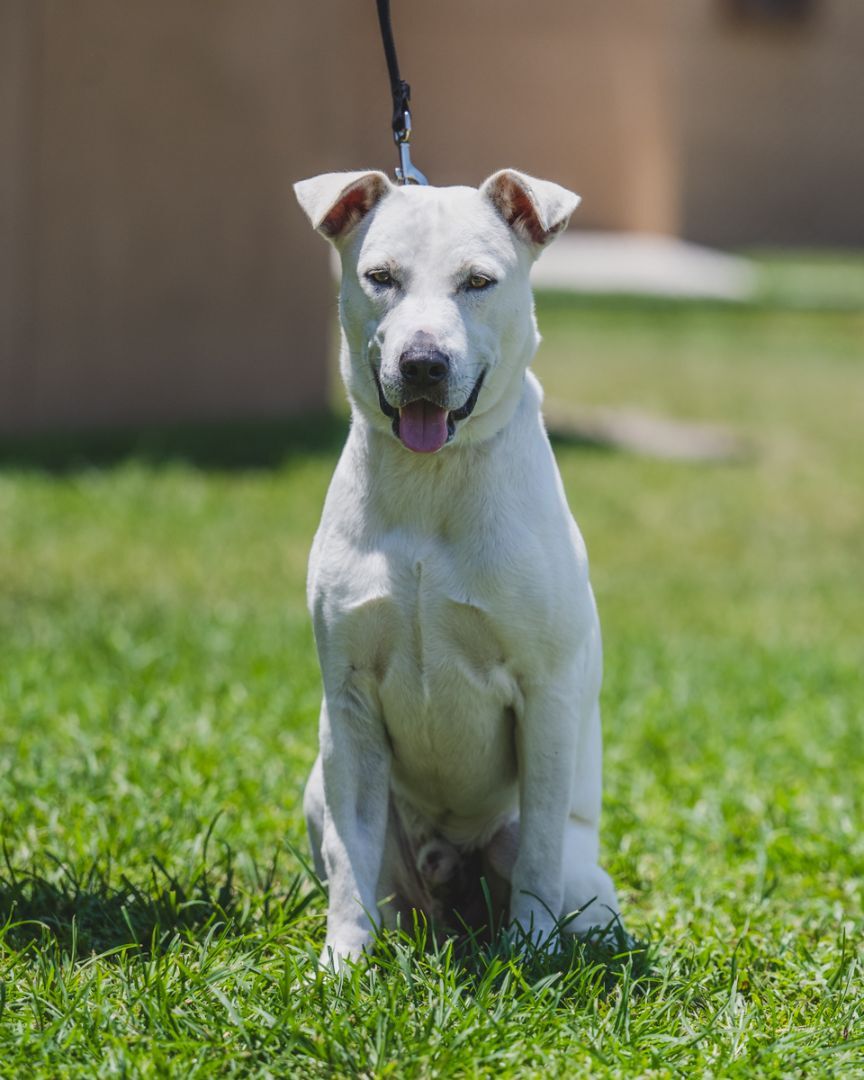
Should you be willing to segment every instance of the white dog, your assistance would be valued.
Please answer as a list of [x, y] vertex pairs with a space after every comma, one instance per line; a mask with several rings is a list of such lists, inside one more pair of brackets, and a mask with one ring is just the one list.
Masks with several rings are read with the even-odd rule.
[[566, 928], [577, 934], [613, 922], [619, 910], [613, 884], [597, 863], [601, 781], [601, 641], [583, 541], [570, 513], [540, 413], [541, 389], [527, 368], [538, 342], [528, 270], [545, 245], [565, 227], [580, 198], [561, 187], [508, 169], [494, 174], [479, 188], [395, 187], [381, 171], [327, 174], [296, 184], [296, 195], [315, 228], [334, 244], [341, 257], [341, 368], [352, 406], [352, 428], [329, 490], [310, 560], [308, 591], [324, 684], [319, 753], [304, 799], [316, 870], [330, 884], [324, 963], [356, 958], [371, 945], [375, 926], [415, 907], [445, 922], [455, 913], [471, 926], [507, 918], [537, 942], [549, 938], [561, 917], [578, 911]]

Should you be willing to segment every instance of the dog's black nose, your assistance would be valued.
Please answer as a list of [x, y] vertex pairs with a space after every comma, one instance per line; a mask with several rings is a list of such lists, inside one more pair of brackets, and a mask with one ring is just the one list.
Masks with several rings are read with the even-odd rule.
[[404, 382], [417, 390], [434, 387], [447, 378], [450, 366], [449, 357], [440, 350], [426, 346], [419, 347], [415, 345], [407, 348], [402, 354], [399, 361], [399, 370]]

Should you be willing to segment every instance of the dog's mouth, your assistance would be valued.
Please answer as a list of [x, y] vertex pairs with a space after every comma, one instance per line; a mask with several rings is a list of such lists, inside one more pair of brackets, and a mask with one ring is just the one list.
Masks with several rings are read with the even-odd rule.
[[381, 410], [391, 420], [393, 431], [407, 449], [420, 453], [435, 453], [454, 437], [457, 423], [468, 418], [474, 410], [485, 376], [485, 370], [481, 372], [464, 404], [456, 410], [450, 410], [424, 398], [419, 398], [398, 408], [391, 406], [384, 395], [377, 371], [373, 369]]

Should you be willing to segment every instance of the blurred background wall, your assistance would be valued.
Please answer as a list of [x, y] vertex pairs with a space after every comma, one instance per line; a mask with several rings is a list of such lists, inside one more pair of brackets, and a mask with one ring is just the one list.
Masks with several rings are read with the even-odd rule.
[[677, 44], [680, 174], [679, 224], [683, 236], [723, 246], [766, 244], [809, 246], [859, 246], [864, 244], [864, 117], [864, 2], [851, 0], [682, 0]]
[[[326, 358], [334, 298], [324, 248], [292, 201], [291, 181], [333, 168], [393, 167], [389, 94], [372, 0], [128, 0], [0, 0], [0, 433], [216, 419], [287, 416], [326, 405]], [[505, 164], [555, 179], [584, 195], [578, 227], [661, 232], [729, 246], [781, 243], [815, 246], [864, 244], [864, 151], [860, 115], [864, 92], [864, 4], [859, 0], [638, 0], [391, 0], [401, 63], [414, 91], [415, 160], [434, 183], [476, 183]]]

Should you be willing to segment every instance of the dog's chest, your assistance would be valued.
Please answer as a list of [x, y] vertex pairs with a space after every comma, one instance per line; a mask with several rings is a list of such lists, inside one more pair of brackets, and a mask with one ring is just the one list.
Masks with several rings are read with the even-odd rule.
[[390, 566], [386, 584], [345, 612], [352, 666], [376, 697], [393, 749], [394, 780], [431, 813], [459, 818], [487, 811], [515, 781], [514, 722], [521, 708], [521, 697], [512, 659], [499, 631], [500, 615], [474, 579], [447, 555], [433, 550]]

